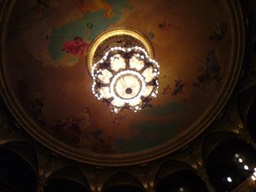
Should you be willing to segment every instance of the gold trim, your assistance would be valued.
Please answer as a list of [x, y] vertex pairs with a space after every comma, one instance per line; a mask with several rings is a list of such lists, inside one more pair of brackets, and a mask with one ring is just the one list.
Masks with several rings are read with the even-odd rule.
[[101, 33], [97, 36], [95, 38], [90, 44], [87, 53], [86, 61], [89, 72], [90, 73], [91, 73], [92, 67], [95, 62], [96, 62], [95, 59], [97, 52], [102, 46], [106, 41], [113, 37], [118, 37], [122, 39], [125, 39], [125, 37], [130, 37], [134, 39], [141, 44], [148, 54], [153, 60], [154, 56], [154, 53], [152, 45], [149, 39], [142, 33], [137, 30], [134, 29], [129, 27], [115, 27], [106, 30]]
[[[16, 1], [10, 0], [7, 4], [3, 17], [3, 27], [0, 28], [1, 42], [0, 63], [1, 61], [0, 70], [0, 92], [3, 99], [9, 109], [18, 122], [28, 133], [45, 146], [53, 151], [66, 157], [80, 162], [102, 166], [125, 166], [145, 163], [167, 155], [187, 144], [206, 129], [214, 120], [226, 104], [238, 80], [240, 73], [243, 60], [245, 44], [245, 38], [244, 23], [241, 8], [238, 0], [226, 0], [225, 3], [229, 9], [230, 21], [232, 25], [232, 62], [231, 60], [232, 67], [223, 87], [218, 97], [215, 101], [203, 115], [203, 118], [192, 126], [194, 129], [184, 134], [183, 138], [174, 142], [165, 144], [152, 149], [141, 152], [128, 154], [111, 155], [86, 153], [82, 153], [79, 150], [62, 143], [49, 135], [44, 131], [27, 115], [19, 104], [14, 94], [11, 89], [6, 76], [4, 49], [8, 21]], [[153, 51], [147, 41], [143, 36], [142, 40], [147, 47], [146, 50], [150, 50], [148, 54], [153, 54]], [[88, 59], [94, 57], [89, 49], [89, 51]], [[132, 35], [138, 37], [135, 33], [129, 31], [128, 35]], [[121, 31], [127, 34], [127, 31], [120, 29], [117, 33], [118, 35]], [[95, 41], [99, 38], [103, 38], [110, 37], [105, 34], [105, 36], [96, 38]], [[97, 47], [93, 47], [94, 53]], [[99, 46], [99, 43], [94, 46]], [[109, 34], [116, 34], [112, 32]], [[93, 46], [94, 42], [93, 40], [92, 45]]]

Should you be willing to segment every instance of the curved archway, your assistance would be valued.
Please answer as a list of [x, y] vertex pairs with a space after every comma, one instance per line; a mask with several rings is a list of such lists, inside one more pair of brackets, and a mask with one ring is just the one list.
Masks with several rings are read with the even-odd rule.
[[256, 156], [255, 150], [251, 147], [253, 146], [247, 144], [238, 138], [236, 137], [232, 137], [223, 141], [216, 146], [209, 154], [206, 160], [206, 167], [208, 176], [211, 182], [217, 191], [229, 191], [235, 188], [254, 173], [254, 171]]
[[201, 179], [201, 178], [196, 175], [192, 170], [181, 170], [168, 175], [167, 175], [160, 180], [159, 181], [156, 186], [156, 192], [167, 192], [171, 191], [178, 192], [199, 191], [206, 192], [208, 191], [205, 184]]
[[142, 184], [134, 177], [127, 172], [125, 171], [120, 171], [111, 176], [107, 182], [105, 184], [102, 190], [102, 192], [141, 192], [145, 192], [145, 190]]
[[160, 168], [157, 174], [156, 181], [156, 187], [155, 185], [156, 192], [166, 192], [173, 191], [177, 192], [196, 191], [207, 191], [206, 185], [205, 184], [201, 179], [201, 178], [196, 175], [194, 171], [189, 165], [176, 161], [172, 161], [170, 162], [165, 162]]
[[188, 165], [182, 162], [181, 162], [174, 160], [170, 160], [172, 161], [167, 161], [162, 163], [159, 168], [156, 175], [155, 179], [155, 183], [158, 183], [161, 179], [178, 171], [184, 170], [188, 170], [192, 168]]
[[256, 125], [256, 120], [255, 116], [256, 112], [256, 97], [255, 97], [248, 110], [248, 111], [245, 121], [246, 128], [247, 128], [253, 140], [256, 142], [256, 129], [255, 131]]
[[86, 192], [90, 192], [91, 191], [87, 180], [82, 173], [79, 168], [73, 167], [66, 167], [53, 173], [49, 177], [44, 191], [47, 192], [66, 191]]
[[37, 190], [37, 173], [36, 160], [35, 153], [32, 146], [27, 143], [23, 142], [19, 142], [15, 143], [8, 143], [0, 146], [0, 190], [4, 191], [19, 192], [33, 192]]

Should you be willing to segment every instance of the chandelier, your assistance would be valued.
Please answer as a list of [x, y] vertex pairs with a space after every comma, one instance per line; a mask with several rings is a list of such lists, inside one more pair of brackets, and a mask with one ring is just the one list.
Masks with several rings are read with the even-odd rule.
[[[158, 79], [160, 72], [158, 63], [149, 56], [149, 52], [152, 56], [152, 48], [147, 38], [140, 33], [134, 30], [126, 28], [116, 28], [99, 35], [102, 37], [106, 37], [102, 39], [98, 37], [97, 39], [103, 40], [100, 44], [98, 41], [98, 46], [94, 50], [93, 56], [91, 56], [92, 60], [91, 69], [91, 75], [93, 79], [92, 91], [98, 100], [102, 100], [109, 106], [112, 111], [117, 113], [122, 109], [128, 109], [136, 112], [149, 105], [150, 101], [157, 96], [159, 83], [158, 84]], [[101, 54], [103, 50], [104, 55]]]

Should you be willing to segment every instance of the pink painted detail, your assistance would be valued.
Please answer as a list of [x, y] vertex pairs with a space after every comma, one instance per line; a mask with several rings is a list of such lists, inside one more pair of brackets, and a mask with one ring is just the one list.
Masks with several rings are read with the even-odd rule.
[[89, 43], [84, 41], [81, 37], [75, 37], [74, 40], [71, 40], [67, 41], [67, 40], [63, 43], [62, 50], [66, 52], [67, 53], [71, 54], [75, 56], [85, 56], [88, 48], [89, 47]]

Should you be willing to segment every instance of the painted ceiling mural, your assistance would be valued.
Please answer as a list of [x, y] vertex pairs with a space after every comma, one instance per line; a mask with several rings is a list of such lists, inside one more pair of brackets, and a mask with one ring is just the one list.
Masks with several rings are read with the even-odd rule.
[[[165, 145], [173, 145], [181, 140], [204, 119], [218, 99], [228, 83], [227, 77], [233, 72], [232, 55], [234, 36], [232, 32], [232, 23], [228, 1], [210, 0], [82, 0], [29, 0], [24, 3], [20, 1], [13, 3], [7, 31], [5, 46], [6, 73], [10, 89], [27, 116], [36, 124], [35, 129], [39, 129], [47, 134], [50, 139], [57, 140], [79, 151], [83, 154], [101, 154], [105, 155], [130, 154], [145, 151]], [[116, 114], [111, 112], [106, 105], [96, 99], [91, 90], [92, 80], [86, 65], [86, 54], [91, 41], [101, 32], [109, 28], [118, 26], [135, 28], [145, 34], [151, 40], [155, 54], [155, 58], [160, 65], [159, 94], [148, 107], [136, 113], [124, 110]]]

